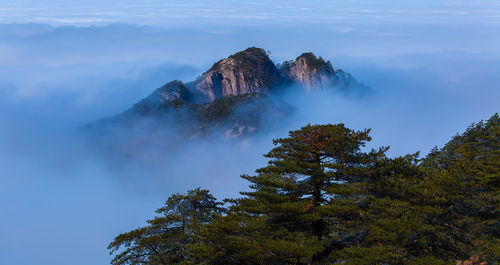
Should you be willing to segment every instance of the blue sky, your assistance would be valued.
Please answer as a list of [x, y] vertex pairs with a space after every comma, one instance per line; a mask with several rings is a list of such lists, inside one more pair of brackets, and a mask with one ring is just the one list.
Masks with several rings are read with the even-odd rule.
[[[471, 123], [488, 117], [500, 110], [500, 2], [492, 0], [478, 1], [367, 1], [196, 1], [136, 0], [108, 1], [86, 0], [71, 1], [53, 0], [23, 1], [0, 0], [0, 203], [0, 264], [33, 265], [67, 265], [108, 264], [110, 260], [106, 246], [117, 234], [142, 225], [170, 194], [201, 186], [208, 188], [218, 197], [235, 196], [248, 185], [238, 177], [266, 164], [262, 155], [270, 149], [272, 138], [280, 137], [306, 123], [331, 123], [342, 122], [355, 129], [372, 128], [373, 146], [391, 145], [390, 156], [420, 151], [425, 153], [436, 145], [441, 146]], [[364, 99], [317, 97], [289, 99], [304, 109], [286, 128], [242, 142], [195, 142], [175, 154], [169, 150], [156, 150], [156, 162], [128, 160], [98, 151], [75, 131], [79, 126], [122, 111], [170, 80], [190, 81], [219, 59], [250, 46], [261, 47], [271, 51], [271, 57], [276, 63], [295, 58], [303, 52], [311, 51], [332, 61], [334, 67], [347, 71], [374, 90], [374, 96]], [[190, 165], [193, 157], [197, 158], [197, 167]]]

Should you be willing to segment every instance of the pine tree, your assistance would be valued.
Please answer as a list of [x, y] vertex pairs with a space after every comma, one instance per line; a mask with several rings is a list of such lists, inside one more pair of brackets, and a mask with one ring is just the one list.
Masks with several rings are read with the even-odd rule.
[[500, 259], [500, 118], [496, 114], [487, 121], [474, 124], [462, 134], [456, 136], [441, 149], [435, 148], [422, 161], [418, 157], [418, 153], [394, 158], [385, 157], [386, 148], [365, 152], [361, 150], [370, 139], [369, 130], [357, 131], [345, 128], [343, 124], [306, 126], [299, 130], [290, 132], [289, 137], [275, 140], [275, 147], [265, 156], [270, 159], [268, 166], [257, 170], [254, 176], [242, 175], [250, 184], [251, 191], [242, 192], [242, 198], [227, 200], [231, 205], [226, 212], [207, 191], [199, 190], [191, 191], [186, 195], [174, 195], [167, 201], [166, 206], [157, 211], [164, 216], [148, 221], [149, 225], [117, 237], [110, 247], [113, 253], [124, 246], [124, 251], [115, 257], [112, 264], [343, 264], [347, 265], [396, 264], [498, 264]]
[[[212, 247], [227, 256], [232, 253], [250, 264], [302, 264], [321, 261], [327, 258], [331, 252], [362, 240], [366, 233], [357, 229], [359, 217], [357, 203], [366, 187], [365, 182], [369, 180], [374, 171], [373, 166], [375, 161], [383, 157], [387, 147], [367, 153], [360, 150], [370, 139], [369, 130], [354, 131], [341, 124], [335, 125], [307, 125], [299, 130], [290, 132], [289, 137], [273, 140], [276, 147], [264, 156], [270, 158], [269, 165], [256, 171], [256, 176], [243, 175], [243, 178], [251, 182], [252, 191], [241, 193], [246, 197], [235, 200], [228, 217], [223, 218], [225, 223], [216, 223], [208, 228], [224, 230], [224, 226], [237, 226], [241, 233], [229, 233], [230, 237], [218, 239], [216, 244], [212, 241]], [[247, 255], [240, 255], [248, 250], [237, 249], [226, 242], [232, 237], [236, 238], [241, 234], [251, 245]], [[240, 219], [231, 223], [230, 219]]]
[[437, 219], [441, 226], [446, 227], [448, 233], [454, 240], [454, 246], [456, 257], [463, 260], [473, 257], [485, 260], [490, 264], [497, 264], [500, 260], [500, 117], [496, 113], [487, 121], [473, 124], [462, 134], [456, 136], [441, 149], [435, 149], [425, 160], [423, 165], [429, 173], [429, 179], [434, 186], [441, 187], [442, 207], [448, 211]]
[[124, 248], [124, 250], [117, 254], [114, 258], [111, 263], [115, 265], [136, 264], [159, 265], [180, 264], [186, 262], [189, 252], [189, 247], [194, 241], [200, 228], [211, 220], [213, 216], [222, 212], [221, 203], [217, 201], [208, 191], [199, 188], [189, 191], [186, 195], [176, 194], [172, 195], [165, 203], [165, 206], [155, 211], [160, 215], [151, 220], [147, 221], [148, 225], [117, 236], [113, 242], [108, 246], [112, 254]]

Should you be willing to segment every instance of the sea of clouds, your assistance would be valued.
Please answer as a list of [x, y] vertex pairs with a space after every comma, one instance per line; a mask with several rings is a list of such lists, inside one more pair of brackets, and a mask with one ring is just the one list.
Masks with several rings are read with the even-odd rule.
[[[1, 1], [0, 48], [0, 171], [0, 264], [107, 264], [110, 258], [106, 246], [118, 234], [143, 225], [171, 194], [200, 186], [209, 189], [219, 198], [238, 196], [238, 192], [247, 188], [247, 183], [238, 177], [267, 164], [263, 154], [272, 148], [271, 140], [308, 123], [344, 123], [352, 129], [372, 128], [373, 140], [367, 148], [391, 145], [389, 156], [395, 156], [420, 151], [424, 154], [434, 146], [441, 146], [472, 123], [484, 119], [499, 111], [500, 93], [500, 42], [498, 26], [500, 7], [493, 1], [428, 1], [389, 5], [389, 1], [373, 4], [368, 1], [348, 1], [330, 6], [324, 1], [300, 2], [280, 1], [237, 4], [233, 1], [221, 1], [216, 4], [203, 1], [122, 1], [120, 5], [93, 1], [46, 1]], [[120, 113], [171, 79], [191, 81], [219, 59], [251, 46], [258, 46], [270, 51], [275, 64], [295, 57], [308, 50], [333, 62], [334, 67], [350, 73], [373, 90], [371, 95], [359, 98], [324, 92], [306, 95], [288, 94], [284, 99], [299, 110], [281, 128], [243, 139], [197, 139], [174, 151], [149, 145], [151, 157], [129, 158], [104, 151], [82, 134], [81, 127], [91, 122]]]

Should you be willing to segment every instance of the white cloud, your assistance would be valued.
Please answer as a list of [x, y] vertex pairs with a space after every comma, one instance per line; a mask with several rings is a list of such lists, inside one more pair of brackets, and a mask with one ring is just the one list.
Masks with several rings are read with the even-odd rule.
[[[492, 10], [500, 11], [500, 5], [492, 0], [476, 2], [461, 2], [455, 3], [447, 1], [407, 1], [395, 3], [391, 1], [383, 0], [375, 2], [367, 0], [353, 1], [343, 4], [323, 0], [301, 1], [265, 1], [261, 0], [249, 2], [226, 0], [211, 2], [196, 0], [185, 2], [124, 0], [119, 2], [105, 1], [81, 1], [42, 0], [37, 2], [22, 0], [18, 1], [2, 0], [2, 8], [0, 8], [0, 22], [41, 22], [57, 25], [61, 24], [84, 25], [117, 22], [136, 24], [160, 25], [168, 18], [185, 18], [181, 21], [176, 21], [172, 24], [180, 26], [196, 24], [200, 25], [213, 24], [225, 25], [232, 24], [285, 22], [290, 23], [322, 23], [321, 17], [350, 17], [352, 24], [367, 22], [371, 14], [377, 14], [376, 18], [380, 19], [384, 22], [400, 23], [401, 22], [422, 23], [428, 18], [447, 23], [451, 23], [455, 16], [472, 16], [477, 23], [491, 23]], [[493, 13], [496, 19], [500, 19], [498, 12]], [[438, 13], [439, 17], [431, 16]], [[77, 18], [82, 15], [86, 18]]]

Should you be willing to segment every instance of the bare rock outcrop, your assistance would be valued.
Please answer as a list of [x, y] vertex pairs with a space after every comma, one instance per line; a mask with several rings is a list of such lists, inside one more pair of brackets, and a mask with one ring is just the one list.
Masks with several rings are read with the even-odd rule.
[[330, 61], [326, 61], [321, 57], [317, 57], [312, 53], [304, 53], [292, 61], [286, 61], [280, 66], [281, 76], [286, 79], [303, 87], [307, 90], [311, 90], [315, 88], [320, 88], [334, 85], [337, 80], [336, 74]]
[[196, 83], [195, 88], [201, 94], [208, 98], [208, 101], [229, 96], [236, 96], [245, 94], [260, 93], [265, 92], [271, 87], [279, 83], [280, 77], [278, 70], [273, 62], [269, 58], [265, 51], [262, 49], [252, 47], [223, 59], [216, 63], [205, 73], [201, 77]]
[[[322, 90], [354, 95], [364, 93], [369, 90], [348, 73], [333, 68], [331, 63], [311, 53], [304, 53], [294, 60], [275, 65], [264, 49], [252, 47], [234, 54], [217, 62], [207, 71], [196, 80], [186, 83], [177, 80], [169, 82], [121, 113], [90, 124], [86, 127], [95, 129], [96, 134], [103, 135], [117, 131], [131, 132], [124, 141], [136, 146], [150, 139], [156, 143], [174, 143], [183, 139], [192, 139], [217, 132], [223, 132], [225, 138], [241, 137], [266, 128], [273, 128], [295, 111], [294, 107], [286, 102], [286, 97], [281, 97], [292, 90], [305, 91]], [[104, 143], [108, 140], [105, 136]]]

